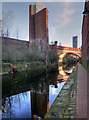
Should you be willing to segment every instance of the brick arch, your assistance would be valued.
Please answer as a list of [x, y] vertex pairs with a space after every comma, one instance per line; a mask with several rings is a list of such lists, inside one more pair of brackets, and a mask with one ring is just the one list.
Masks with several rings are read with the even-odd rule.
[[78, 56], [80, 59], [81, 57], [81, 55], [75, 52], [70, 51], [68, 52], [63, 52], [58, 55], [59, 57], [59, 62], [62, 62], [65, 55], [66, 56], [68, 54], [74, 54]]

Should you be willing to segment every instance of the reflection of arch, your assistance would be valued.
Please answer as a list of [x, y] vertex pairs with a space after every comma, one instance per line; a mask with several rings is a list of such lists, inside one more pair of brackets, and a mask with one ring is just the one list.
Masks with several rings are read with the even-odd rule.
[[75, 52], [70, 51], [68, 52], [63, 52], [57, 56], [59, 56], [59, 62], [62, 62], [64, 57], [65, 56], [70, 53], [70, 54], [74, 54], [78, 56], [80, 59], [81, 57], [81, 55]]
[[61, 76], [64, 81], [68, 81], [67, 80], [69, 77], [68, 73], [67, 75], [66, 73], [63, 69], [63, 66], [59, 66], [59, 73], [60, 77], [59, 75], [60, 78]]

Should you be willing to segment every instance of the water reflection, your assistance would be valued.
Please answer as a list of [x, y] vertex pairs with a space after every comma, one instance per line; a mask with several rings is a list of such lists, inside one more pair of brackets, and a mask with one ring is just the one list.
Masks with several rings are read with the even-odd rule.
[[67, 79], [68, 79], [69, 75], [68, 71], [73, 68], [73, 66], [71, 67], [59, 66], [59, 73], [57, 72], [52, 72], [48, 74], [46, 73], [45, 75], [45, 73], [38, 77], [34, 76], [35, 75], [29, 72], [19, 73], [18, 73], [14, 75], [9, 75], [3, 76], [3, 87], [2, 85], [3, 93], [3, 98], [2, 102], [3, 108], [3, 118], [33, 118], [31, 119], [40, 118], [44, 118], [45, 115], [49, 109], [51, 105], [55, 99], [62, 88]]
[[31, 117], [30, 112], [31, 114], [31, 107], [30, 102], [31, 104], [30, 97], [30, 90], [29, 92], [21, 93], [10, 97], [6, 97], [5, 100], [4, 98], [2, 102], [3, 106], [6, 106], [6, 112], [4, 112], [3, 117], [6, 118], [30, 118]]

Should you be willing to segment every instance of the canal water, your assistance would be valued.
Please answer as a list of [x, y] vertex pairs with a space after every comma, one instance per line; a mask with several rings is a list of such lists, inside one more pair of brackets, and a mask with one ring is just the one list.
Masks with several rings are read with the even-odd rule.
[[39, 76], [38, 77], [33, 74], [29, 72], [24, 72], [18, 73], [14, 75], [10, 74], [11, 75], [5, 75], [1, 78], [3, 78], [2, 90], [3, 90], [2, 98], [3, 97], [2, 101], [3, 113], [2, 117], [5, 118], [35, 118], [37, 119], [42, 118], [42, 120], [49, 109], [55, 99], [60, 91], [67, 80], [69, 76], [73, 69], [73, 65], [71, 66], [59, 66], [59, 71], [47, 73], [45, 73]]

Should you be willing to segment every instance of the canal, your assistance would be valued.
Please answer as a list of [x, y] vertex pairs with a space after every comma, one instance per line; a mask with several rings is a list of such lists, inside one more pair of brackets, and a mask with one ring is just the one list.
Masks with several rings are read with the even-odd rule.
[[69, 66], [65, 65], [63, 66], [59, 66], [59, 70], [54, 72], [52, 71], [49, 73], [44, 73], [38, 77], [33, 74], [29, 72], [22, 72], [14, 74], [4, 75], [2, 78], [3, 83], [2, 84], [2, 91], [3, 91], [2, 95], [3, 99], [2, 100], [3, 114], [3, 118], [38, 118], [36, 119], [42, 118], [42, 120], [49, 109], [55, 99], [65, 83], [69, 77], [74, 67], [74, 65]]

